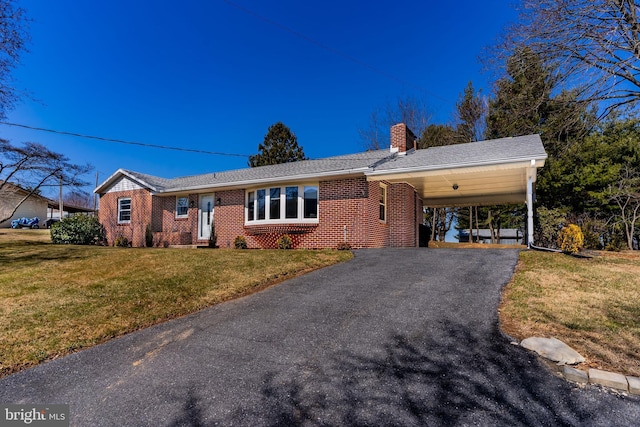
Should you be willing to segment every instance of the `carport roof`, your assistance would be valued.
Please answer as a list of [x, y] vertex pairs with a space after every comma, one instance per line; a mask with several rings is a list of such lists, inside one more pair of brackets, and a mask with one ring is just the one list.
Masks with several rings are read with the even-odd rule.
[[411, 151], [374, 167], [366, 173], [368, 179], [394, 183], [405, 182], [415, 187], [423, 199], [425, 206], [438, 207], [479, 205], [510, 203], [522, 203], [526, 202], [527, 180], [531, 176], [535, 182], [536, 169], [543, 166], [547, 156], [539, 135], [527, 135], [525, 136], [505, 138]]
[[[519, 137], [507, 138], [417, 150], [404, 153], [392, 153], [388, 150], [380, 150], [313, 160], [168, 179], [132, 171], [120, 169], [98, 187], [95, 193], [104, 193], [122, 176], [127, 176], [153, 192], [166, 194], [211, 191], [235, 188], [243, 188], [287, 182], [314, 180], [363, 175], [372, 181], [405, 182], [415, 187], [427, 206], [444, 206], [478, 204], [495, 204], [505, 202], [523, 202], [525, 198], [527, 177], [535, 173], [536, 168], [543, 166], [546, 155], [539, 135], [529, 135]], [[458, 190], [452, 190], [455, 183]]]

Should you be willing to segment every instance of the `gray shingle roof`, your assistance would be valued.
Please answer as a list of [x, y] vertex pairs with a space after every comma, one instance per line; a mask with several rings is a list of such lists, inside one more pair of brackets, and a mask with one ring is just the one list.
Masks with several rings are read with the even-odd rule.
[[217, 187], [246, 182], [256, 182], [307, 176], [311, 177], [329, 174], [353, 173], [360, 169], [362, 173], [371, 165], [392, 156], [387, 149], [332, 157], [315, 160], [308, 160], [275, 165], [219, 172], [169, 179], [161, 178], [129, 170], [123, 171], [151, 186], [155, 190], [159, 192], [176, 191], [206, 187]]
[[430, 148], [422, 150], [417, 150], [404, 156], [398, 156], [373, 168], [374, 172], [395, 171], [402, 169], [424, 168], [429, 169], [438, 169], [485, 164], [493, 164], [520, 159], [546, 159], [546, 154], [539, 135], [526, 135], [528, 136], [513, 137]]
[[[150, 186], [152, 190], [159, 192], [172, 192], [192, 190], [203, 188], [218, 188], [282, 181], [290, 179], [319, 178], [323, 176], [359, 174], [368, 175], [380, 175], [386, 173], [396, 173], [402, 170], [424, 169], [429, 170], [498, 163], [517, 160], [546, 159], [546, 154], [538, 134], [518, 137], [507, 138], [417, 150], [403, 155], [393, 154], [386, 150], [371, 151], [353, 154], [267, 166], [234, 170], [168, 179], [126, 170], [121, 171]], [[100, 193], [107, 185], [113, 176], [95, 190]]]

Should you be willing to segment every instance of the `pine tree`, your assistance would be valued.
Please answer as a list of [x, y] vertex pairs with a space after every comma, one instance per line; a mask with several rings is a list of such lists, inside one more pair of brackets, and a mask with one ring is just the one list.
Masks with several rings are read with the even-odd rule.
[[259, 153], [249, 157], [249, 166], [253, 167], [271, 165], [306, 160], [302, 147], [298, 145], [297, 138], [293, 132], [285, 125], [280, 121], [269, 127], [263, 142], [258, 147]]

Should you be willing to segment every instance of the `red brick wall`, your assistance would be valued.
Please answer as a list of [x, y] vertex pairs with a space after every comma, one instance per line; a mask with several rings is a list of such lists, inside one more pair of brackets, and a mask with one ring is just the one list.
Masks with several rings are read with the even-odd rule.
[[[284, 234], [290, 234], [295, 248], [335, 248], [345, 241], [353, 248], [382, 247], [417, 247], [419, 221], [421, 217], [421, 202], [412, 187], [406, 184], [387, 184], [387, 223], [379, 220], [380, 182], [367, 182], [365, 177], [320, 181], [319, 188], [318, 224], [274, 224], [245, 226], [245, 190], [220, 191], [215, 193], [214, 221], [218, 247], [233, 247], [233, 240], [238, 236], [244, 236], [250, 248], [276, 248], [278, 239]], [[123, 235], [131, 240], [134, 246], [144, 246], [145, 226], [151, 222], [154, 233], [155, 246], [163, 246], [183, 244], [206, 244], [197, 240], [198, 194], [189, 195], [190, 206], [188, 219], [175, 219], [176, 196], [151, 196], [146, 189], [105, 194], [101, 197], [100, 220], [106, 226], [109, 245], [119, 235]], [[117, 201], [118, 197], [132, 197], [132, 224], [117, 225]]]
[[217, 239], [217, 245], [224, 248], [233, 247], [234, 239], [238, 236], [245, 235], [244, 228], [244, 208], [245, 194], [244, 190], [232, 190], [230, 191], [220, 191], [215, 193], [215, 198], [220, 200], [220, 204], [214, 207], [214, 222]]
[[[151, 223], [152, 203], [152, 196], [147, 190], [129, 190], [127, 191], [113, 192], [102, 195], [100, 199], [99, 220], [104, 226], [106, 231], [107, 243], [112, 246], [116, 239], [121, 236], [125, 237], [131, 242], [132, 246], [145, 246], [145, 233], [147, 225]], [[128, 223], [118, 224], [118, 199], [127, 197], [131, 198], [131, 221]]]
[[389, 247], [412, 247], [417, 246], [418, 242], [417, 237], [418, 218], [416, 217], [417, 205], [417, 199], [415, 191], [410, 185], [402, 183], [388, 186], [388, 222], [390, 229], [389, 234], [390, 238]]

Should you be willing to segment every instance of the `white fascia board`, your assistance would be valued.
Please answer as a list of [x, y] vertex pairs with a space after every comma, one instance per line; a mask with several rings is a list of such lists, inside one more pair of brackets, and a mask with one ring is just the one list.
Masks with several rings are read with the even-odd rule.
[[466, 162], [446, 165], [430, 166], [417, 166], [405, 168], [383, 169], [364, 173], [368, 177], [378, 176], [399, 175], [418, 172], [434, 172], [457, 169], [474, 168], [484, 167], [501, 166], [513, 164], [514, 168], [526, 166], [529, 167], [531, 160], [535, 160], [536, 167], [543, 167], [545, 162], [546, 156], [543, 158], [532, 159], [531, 157], [526, 157], [487, 162]]
[[98, 194], [102, 193], [104, 191], [117, 180], [120, 176], [125, 176], [134, 181], [140, 183], [144, 187], [150, 189], [152, 193], [158, 193], [158, 191], [155, 187], [122, 169], [119, 169], [109, 177], [101, 184], [93, 190], [93, 193]]
[[256, 187], [267, 184], [272, 184], [286, 182], [317, 181], [323, 178], [334, 178], [344, 176], [360, 175], [364, 176], [369, 168], [364, 166], [363, 168], [308, 174], [290, 175], [281, 177], [246, 180], [229, 183], [207, 184], [195, 186], [190, 186], [174, 188], [158, 192], [158, 193], [169, 194], [194, 191], [197, 192], [204, 190], [226, 190], [247, 188], [252, 187]]

